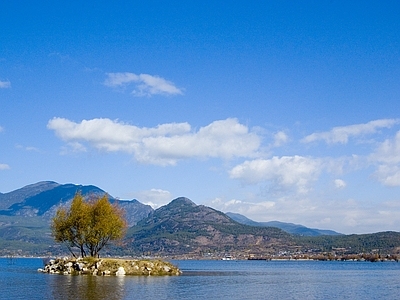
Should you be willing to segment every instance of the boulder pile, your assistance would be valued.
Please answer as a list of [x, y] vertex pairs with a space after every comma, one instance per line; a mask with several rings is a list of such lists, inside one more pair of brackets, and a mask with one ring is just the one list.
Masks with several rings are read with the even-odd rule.
[[89, 257], [85, 258], [72, 259], [67, 257], [63, 258], [51, 259], [46, 262], [44, 268], [37, 271], [51, 274], [74, 275], [100, 275], [105, 276], [114, 275], [118, 276], [131, 275], [163, 276], [168, 275], [179, 275], [183, 273], [175, 266], [168, 262], [160, 260], [136, 260], [114, 259], [105, 258], [103, 259], [97, 259]]

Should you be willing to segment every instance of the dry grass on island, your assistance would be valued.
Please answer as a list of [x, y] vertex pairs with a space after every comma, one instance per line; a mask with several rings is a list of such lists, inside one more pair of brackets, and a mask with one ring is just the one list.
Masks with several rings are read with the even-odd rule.
[[38, 271], [51, 274], [74, 275], [98, 275], [102, 276], [115, 275], [119, 276], [130, 275], [162, 276], [179, 275], [183, 273], [171, 263], [160, 260], [139, 260], [131, 259], [133, 260], [113, 258], [100, 258], [86, 257], [77, 259], [65, 258], [61, 258], [49, 260], [45, 265], [44, 269], [39, 269]]

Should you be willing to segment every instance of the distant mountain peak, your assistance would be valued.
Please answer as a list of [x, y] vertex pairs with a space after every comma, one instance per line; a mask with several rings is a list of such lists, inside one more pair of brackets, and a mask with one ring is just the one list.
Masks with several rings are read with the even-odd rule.
[[27, 185], [17, 190], [13, 191], [14, 192], [26, 191], [27, 190], [31, 192], [32, 193], [39, 193], [46, 190], [49, 190], [56, 187], [60, 185], [59, 183], [52, 181], [41, 181], [39, 182]]
[[39, 181], [39, 182], [31, 184], [25, 186], [24, 188], [35, 188], [43, 186], [58, 186], [59, 184], [59, 183], [52, 181]]
[[30, 184], [16, 190], [6, 193], [0, 195], [0, 210], [7, 209], [12, 205], [23, 201], [27, 198], [32, 197], [46, 191], [49, 191], [61, 185], [53, 181], [42, 181], [32, 184]]
[[192, 201], [188, 198], [184, 197], [178, 197], [170, 202], [167, 206], [171, 207], [174, 206], [187, 206], [196, 207], [197, 205]]

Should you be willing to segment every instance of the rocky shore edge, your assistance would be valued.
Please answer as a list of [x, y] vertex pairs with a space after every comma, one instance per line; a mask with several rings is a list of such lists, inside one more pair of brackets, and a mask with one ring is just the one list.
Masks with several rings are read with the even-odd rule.
[[65, 257], [63, 258], [51, 259], [46, 262], [44, 268], [39, 268], [37, 272], [41, 272], [50, 274], [73, 275], [77, 275], [116, 276], [134, 275], [157, 276], [162, 276], [181, 275], [182, 271], [171, 263], [156, 259], [154, 260], [123, 259], [113, 258], [104, 258], [100, 259], [89, 257], [76, 259]]

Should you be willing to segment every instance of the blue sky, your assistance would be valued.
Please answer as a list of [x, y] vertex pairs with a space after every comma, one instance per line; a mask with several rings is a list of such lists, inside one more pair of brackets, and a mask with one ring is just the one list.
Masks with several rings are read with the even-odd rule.
[[0, 6], [0, 192], [4, 193], [38, 181], [50, 180], [62, 183], [93, 184], [122, 199], [137, 199], [156, 208], [179, 196], [185, 196], [196, 202], [224, 211], [238, 212], [258, 221], [278, 220], [349, 233], [364, 233], [391, 230], [399, 231], [400, 200], [400, 4], [396, 1], [237, 1], [234, 5], [227, 1], [58, 1], [3, 1]]

